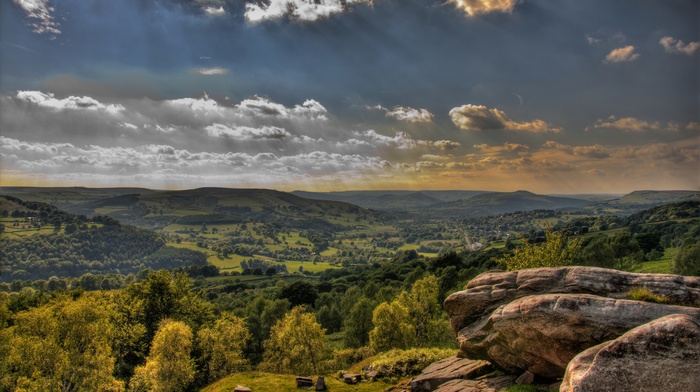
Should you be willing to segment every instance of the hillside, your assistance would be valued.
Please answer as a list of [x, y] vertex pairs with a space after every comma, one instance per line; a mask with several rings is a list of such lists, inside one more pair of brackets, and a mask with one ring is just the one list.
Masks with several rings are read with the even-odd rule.
[[575, 208], [582, 207], [590, 202], [580, 199], [539, 195], [526, 191], [517, 191], [515, 192], [496, 192], [480, 194], [467, 199], [435, 205], [425, 209], [423, 213], [446, 218], [474, 217], [504, 214], [519, 211], [529, 211], [542, 209], [553, 210], [567, 208]]
[[200, 188], [191, 190], [163, 191], [129, 188], [92, 189], [88, 188], [1, 188], [0, 192], [28, 200], [37, 200], [53, 204], [71, 213], [89, 216], [98, 215], [106, 215], [126, 223], [148, 228], [159, 229], [171, 224], [238, 223], [250, 221], [263, 222], [281, 222], [287, 227], [295, 228], [336, 229], [362, 222], [375, 222], [381, 218], [380, 214], [341, 201], [315, 200], [307, 199], [288, 193], [271, 190], [261, 189]]
[[670, 203], [675, 203], [687, 201], [700, 201], [700, 191], [673, 190], [665, 191], [654, 191], [642, 190], [632, 192], [616, 199], [591, 204], [586, 208], [594, 211], [599, 214], [606, 214], [628, 215], [636, 212]]
[[434, 191], [430, 190], [412, 191], [400, 191], [356, 191], [334, 192], [318, 192], [292, 191], [293, 194], [310, 199], [321, 200], [331, 200], [347, 202], [353, 204], [366, 208], [382, 210], [393, 210], [424, 207], [441, 203], [455, 201], [465, 199], [486, 192], [482, 191]]
[[116, 220], [103, 216], [89, 218], [64, 212], [51, 205], [39, 202], [27, 202], [11, 197], [0, 197], [1, 224], [0, 239], [0, 281], [11, 281], [15, 279], [46, 279], [53, 276], [64, 277], [77, 277], [87, 273], [99, 274], [112, 273], [122, 274], [135, 273], [145, 268], [172, 268], [188, 265], [206, 266], [206, 256], [200, 252], [186, 249], [176, 249], [166, 245], [161, 235], [152, 231], [121, 224]]

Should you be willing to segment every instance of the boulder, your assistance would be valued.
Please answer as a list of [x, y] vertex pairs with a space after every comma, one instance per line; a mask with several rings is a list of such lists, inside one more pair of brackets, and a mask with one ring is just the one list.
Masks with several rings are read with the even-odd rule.
[[498, 307], [488, 316], [460, 330], [458, 336], [462, 357], [486, 360], [509, 372], [516, 374], [526, 371], [549, 378], [562, 377], [570, 360], [580, 352], [607, 340], [614, 339], [631, 329], [661, 317], [672, 314], [686, 314], [700, 320], [700, 309], [687, 307], [608, 298], [585, 294], [546, 294], [524, 297]]
[[412, 391], [424, 392], [433, 391], [444, 383], [454, 379], [469, 379], [481, 376], [495, 370], [489, 362], [483, 361], [477, 361], [454, 356], [441, 360], [430, 365], [422, 371], [420, 375], [411, 380], [410, 385]]
[[435, 392], [495, 392], [503, 390], [515, 384], [515, 376], [504, 375], [506, 376], [501, 376], [476, 380], [462, 380], [460, 379], [449, 381], [441, 385]]
[[687, 315], [676, 314], [663, 317], [633, 329], [618, 338], [590, 348], [577, 355], [569, 364], [561, 388], [561, 392], [634, 392], [643, 390], [654, 391], [696, 391], [700, 389], [700, 320]]
[[622, 299], [635, 287], [644, 287], [657, 294], [666, 296], [674, 303], [700, 306], [700, 277], [687, 277], [675, 275], [631, 273], [594, 267], [561, 267], [559, 268], [539, 268], [508, 272], [500, 271], [492, 271], [481, 274], [468, 283], [467, 290], [454, 293], [445, 300], [445, 309], [450, 316], [451, 326], [455, 334], [464, 328], [481, 319], [488, 316], [500, 306], [526, 296], [541, 294], [565, 293], [580, 293]]

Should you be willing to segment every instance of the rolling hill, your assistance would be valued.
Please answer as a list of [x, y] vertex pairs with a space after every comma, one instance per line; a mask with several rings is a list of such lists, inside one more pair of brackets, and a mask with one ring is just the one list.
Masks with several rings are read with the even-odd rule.
[[515, 192], [496, 192], [479, 194], [468, 199], [434, 205], [423, 209], [424, 213], [437, 217], [452, 218], [485, 216], [502, 214], [520, 211], [528, 211], [542, 209], [553, 210], [567, 208], [579, 208], [588, 204], [588, 200], [534, 194], [527, 191], [517, 191]]
[[333, 192], [318, 192], [294, 191], [291, 193], [305, 198], [319, 200], [329, 200], [342, 201], [366, 208], [381, 210], [396, 210], [422, 207], [469, 198], [487, 192], [483, 191], [434, 191], [430, 190], [416, 191], [409, 191], [399, 190], [397, 191], [355, 191]]
[[382, 217], [380, 213], [362, 208], [345, 202], [324, 200], [311, 200], [289, 193], [263, 189], [204, 188], [188, 190], [162, 191], [133, 188], [92, 189], [88, 188], [1, 188], [0, 192], [29, 200], [38, 200], [51, 203], [71, 213], [90, 216], [99, 215], [106, 215], [126, 223], [148, 228], [160, 228], [173, 223], [191, 224], [214, 223], [240, 223], [248, 221], [267, 222], [280, 222], [287, 227], [306, 228], [340, 228], [362, 222], [375, 222]]

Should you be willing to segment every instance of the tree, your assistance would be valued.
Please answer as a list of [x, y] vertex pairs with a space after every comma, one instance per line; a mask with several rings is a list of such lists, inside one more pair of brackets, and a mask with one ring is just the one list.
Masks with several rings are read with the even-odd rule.
[[131, 382], [131, 390], [136, 391], [171, 392], [185, 391], [195, 378], [195, 364], [190, 356], [193, 337], [192, 330], [183, 322], [167, 319], [162, 321], [155, 335], [150, 352], [145, 365], [137, 367]]
[[322, 305], [317, 312], [317, 319], [321, 326], [326, 329], [329, 333], [333, 333], [338, 331], [341, 329], [343, 321], [342, 317], [336, 306], [332, 306]]
[[315, 286], [307, 281], [298, 280], [283, 288], [279, 297], [281, 299], [287, 298], [293, 307], [301, 305], [313, 305], [318, 297], [318, 292]]
[[270, 338], [265, 344], [265, 355], [262, 367], [274, 371], [307, 375], [318, 374], [322, 371], [322, 360], [327, 356], [329, 349], [326, 342], [325, 331], [316, 321], [313, 313], [305, 313], [305, 306], [294, 307], [282, 320], [279, 320], [271, 330]]
[[346, 347], [353, 348], [357, 348], [369, 345], [369, 334], [373, 327], [372, 321], [374, 305], [368, 298], [362, 297], [354, 305], [345, 319], [344, 343]]
[[1, 347], [4, 356], [0, 362], [0, 390], [83, 391], [123, 391], [123, 383], [113, 377], [114, 362], [110, 345], [113, 335], [109, 320], [112, 311], [106, 298], [96, 294], [89, 296], [83, 295], [75, 300], [67, 296], [60, 296], [54, 301], [47, 304], [15, 315], [13, 328], [0, 330], [0, 341], [7, 341], [7, 347]]
[[244, 320], [225, 311], [211, 328], [204, 328], [197, 333], [197, 344], [201, 353], [200, 360], [204, 374], [203, 378], [209, 383], [226, 376], [236, 371], [244, 370], [248, 362], [243, 358], [243, 350], [251, 336]]
[[674, 273], [689, 276], [700, 276], [700, 241], [689, 244], [685, 244], [679, 247], [674, 257]]
[[375, 351], [379, 352], [394, 349], [404, 349], [415, 345], [416, 341], [416, 332], [415, 328], [411, 323], [409, 312], [399, 301], [394, 301], [390, 303], [385, 302], [377, 306], [373, 312], [372, 322], [374, 327], [369, 334], [370, 345]]
[[166, 270], [160, 270], [148, 275], [144, 281], [130, 285], [126, 290], [134, 299], [143, 301], [143, 323], [147, 330], [147, 339], [152, 338], [161, 321], [167, 318], [186, 322], [191, 328], [198, 327], [213, 318], [212, 305], [191, 291], [191, 281], [187, 275], [179, 273], [174, 274]]
[[534, 244], [526, 240], [523, 246], [515, 249], [512, 254], [507, 254], [495, 261], [506, 266], [507, 270], [511, 271], [530, 268], [547, 267], [556, 267], [570, 265], [580, 250], [582, 242], [582, 238], [571, 240], [562, 232], [553, 232], [550, 227], [545, 230], [545, 242], [540, 245]]

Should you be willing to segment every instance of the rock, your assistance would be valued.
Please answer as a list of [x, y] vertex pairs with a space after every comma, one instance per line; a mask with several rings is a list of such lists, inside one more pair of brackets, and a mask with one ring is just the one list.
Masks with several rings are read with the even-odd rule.
[[635, 287], [644, 287], [655, 293], [669, 297], [675, 303], [682, 303], [696, 306], [700, 305], [700, 277], [687, 277], [675, 275], [655, 274], [638, 274], [594, 267], [561, 267], [559, 268], [537, 268], [510, 272], [492, 271], [479, 275], [468, 284], [467, 290], [454, 293], [445, 300], [445, 309], [450, 316], [452, 329], [456, 333], [482, 318], [487, 317], [500, 306], [523, 297], [537, 294], [568, 293], [577, 293], [592, 294], [606, 297], [622, 299]]
[[686, 307], [608, 298], [585, 294], [547, 294], [523, 297], [500, 307], [487, 317], [462, 329], [458, 335], [461, 353], [467, 358], [487, 360], [510, 373], [519, 373], [525, 370], [549, 378], [562, 378], [569, 361], [582, 351], [607, 340], [614, 339], [631, 329], [663, 316], [674, 314], [688, 314], [700, 320], [700, 308]]
[[455, 380], [449, 381], [441, 385], [435, 392], [495, 392], [500, 391], [514, 385], [515, 376], [502, 376], [477, 380]]
[[323, 391], [326, 389], [324, 376], [319, 376], [319, 377], [316, 383], [315, 390], [318, 391]]
[[240, 386], [235, 387], [234, 392], [251, 392], [251, 389], [247, 387], [238, 385]]
[[535, 376], [534, 374], [528, 371], [526, 371], [518, 377], [515, 381], [516, 384], [521, 385], [528, 385], [533, 384]]
[[314, 384], [313, 379], [306, 377], [298, 377], [297, 376], [296, 381], [297, 388], [306, 387], [312, 387], [316, 384]]
[[614, 340], [600, 344], [582, 352], [569, 363], [561, 388], [562, 392], [610, 392], [663, 391], [700, 391], [700, 319], [678, 314], [663, 317], [633, 329]]
[[468, 379], [478, 377], [493, 371], [494, 369], [490, 363], [485, 361], [477, 361], [461, 358], [455, 356], [444, 359], [437, 362], [433, 363], [423, 370], [421, 374], [413, 379], [410, 383], [412, 391], [426, 392], [435, 390], [439, 386], [444, 383], [454, 379]]

